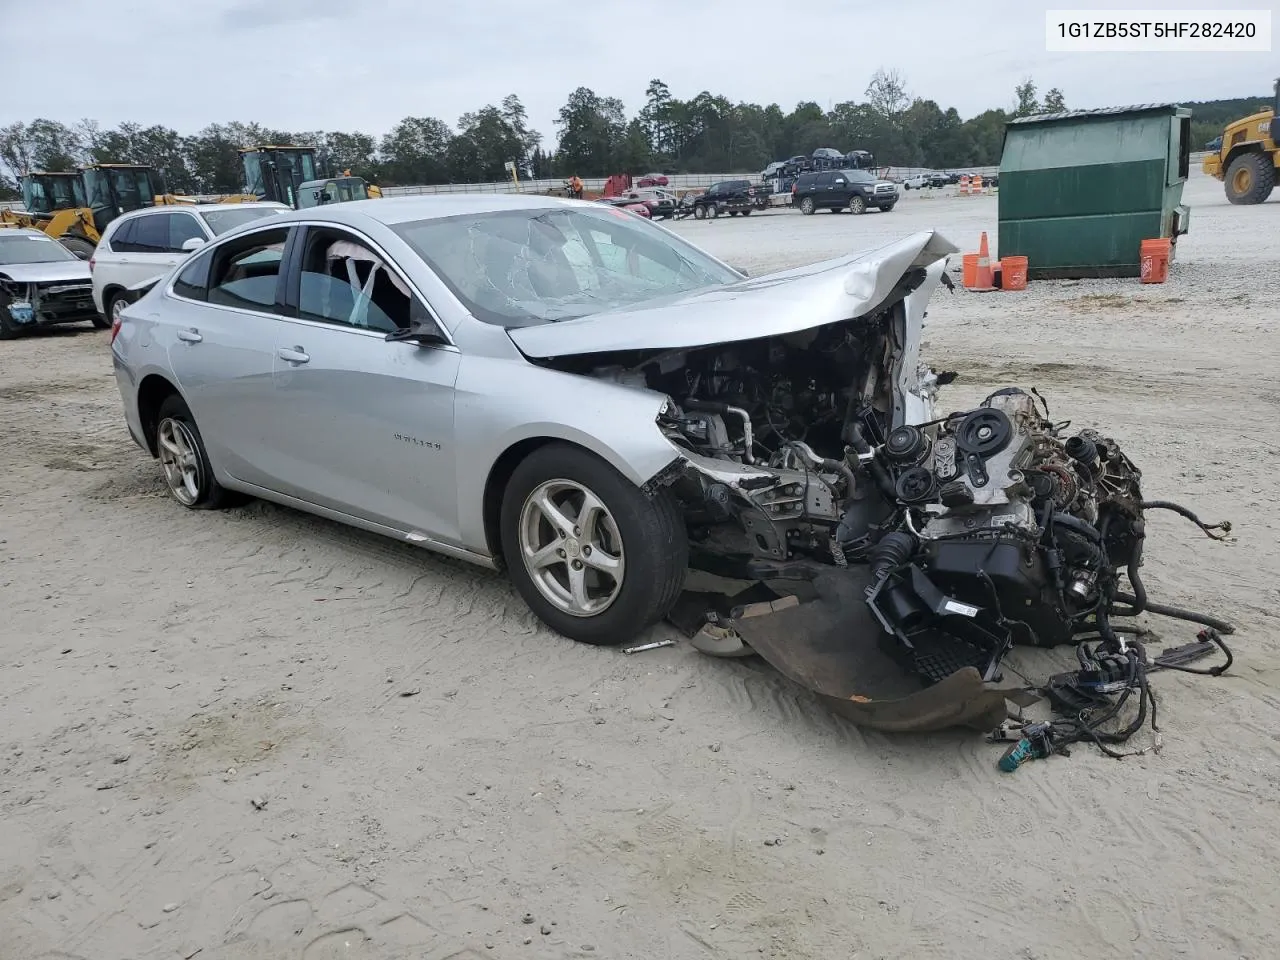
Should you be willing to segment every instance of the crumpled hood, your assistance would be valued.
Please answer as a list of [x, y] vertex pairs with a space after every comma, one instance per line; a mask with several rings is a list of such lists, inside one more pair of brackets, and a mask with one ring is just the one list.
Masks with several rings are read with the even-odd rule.
[[79, 260], [23, 264], [0, 264], [0, 276], [6, 277], [15, 282], [91, 282], [91, 273], [87, 261]]
[[925, 231], [867, 252], [750, 279], [674, 298], [577, 319], [508, 330], [508, 334], [525, 356], [540, 358], [628, 350], [689, 348], [790, 333], [861, 316], [883, 303], [906, 272], [915, 267], [926, 267], [959, 250], [935, 231]]

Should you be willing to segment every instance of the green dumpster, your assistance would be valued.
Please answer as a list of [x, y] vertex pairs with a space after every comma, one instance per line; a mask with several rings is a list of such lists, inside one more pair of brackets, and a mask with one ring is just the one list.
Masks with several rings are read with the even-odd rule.
[[1141, 240], [1176, 237], [1189, 229], [1189, 211], [1180, 202], [1190, 163], [1190, 110], [1169, 103], [1023, 117], [1007, 122], [1000, 169], [998, 256], [1026, 256], [1029, 278], [1139, 277]]

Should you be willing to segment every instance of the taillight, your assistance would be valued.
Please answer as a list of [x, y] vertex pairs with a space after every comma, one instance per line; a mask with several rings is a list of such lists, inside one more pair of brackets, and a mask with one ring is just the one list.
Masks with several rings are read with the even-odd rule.
[[120, 316], [118, 315], [112, 320], [110, 342], [112, 345], [120, 330], [122, 321]]

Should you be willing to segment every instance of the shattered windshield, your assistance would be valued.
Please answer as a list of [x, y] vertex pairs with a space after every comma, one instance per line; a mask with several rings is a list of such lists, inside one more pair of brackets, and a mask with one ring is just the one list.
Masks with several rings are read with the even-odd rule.
[[560, 208], [492, 212], [403, 223], [393, 227], [478, 319], [513, 328], [572, 319], [740, 280], [737, 274], [684, 242], [631, 213], [601, 205], [600, 209]]

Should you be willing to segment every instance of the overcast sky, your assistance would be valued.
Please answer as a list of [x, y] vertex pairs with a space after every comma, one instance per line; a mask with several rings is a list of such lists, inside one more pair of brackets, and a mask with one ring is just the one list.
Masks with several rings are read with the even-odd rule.
[[[580, 85], [623, 100], [631, 115], [642, 105], [648, 80], [658, 77], [682, 100], [707, 89], [732, 99], [791, 107], [803, 99], [826, 106], [860, 98], [875, 68], [899, 68], [912, 95], [932, 99], [969, 117], [989, 107], [1012, 105], [1014, 84], [1031, 75], [1041, 91], [1058, 86], [1071, 108], [1262, 95], [1280, 72], [1280, 56], [1273, 54], [1052, 54], [1045, 51], [1044, 10], [1070, 6], [1017, 0], [890, 0], [872, 3], [855, 0], [587, 0], [575, 4], [498, 0], [172, 0], [0, 0], [0, 32], [8, 52], [0, 61], [0, 123], [42, 116], [68, 122], [88, 117], [108, 126], [127, 120], [168, 125], [188, 134], [213, 121], [250, 120], [285, 130], [358, 130], [381, 135], [406, 115], [435, 116], [454, 126], [460, 114], [517, 92], [546, 143], [554, 144], [556, 113], [570, 91]], [[1163, 0], [1162, 9], [1225, 6], [1271, 9], [1278, 24], [1277, 0]], [[33, 50], [32, 73], [19, 79], [14, 50]], [[1091, 0], [1075, 6], [1118, 9], [1152, 5]]]

